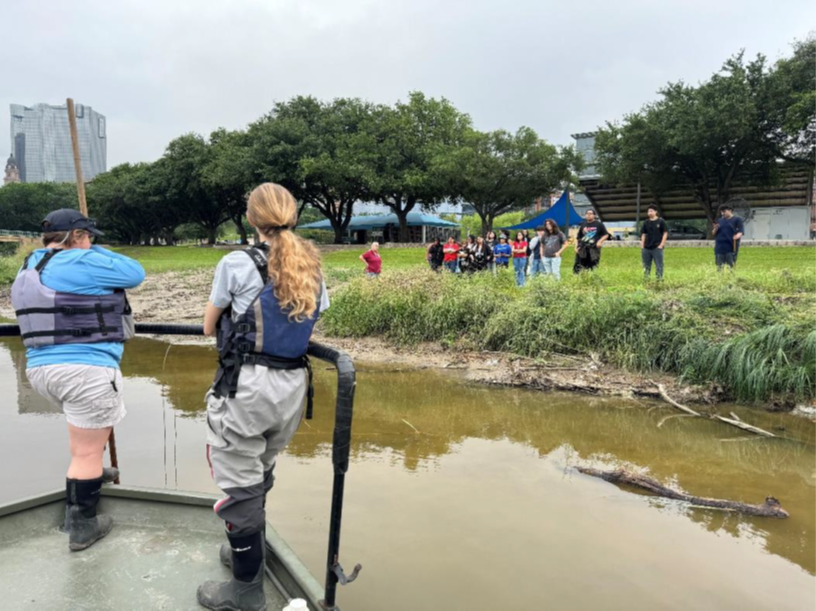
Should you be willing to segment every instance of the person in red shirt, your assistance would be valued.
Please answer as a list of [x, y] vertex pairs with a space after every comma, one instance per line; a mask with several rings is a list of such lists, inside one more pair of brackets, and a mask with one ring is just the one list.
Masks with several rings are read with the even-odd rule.
[[360, 260], [364, 262], [366, 265], [365, 271], [368, 277], [373, 278], [378, 277], [382, 270], [382, 261], [380, 255], [378, 254], [379, 246], [379, 242], [372, 242], [370, 250], [360, 255]]
[[525, 285], [526, 277], [527, 251], [528, 243], [523, 233], [519, 231], [516, 236], [516, 239], [511, 244], [513, 255], [513, 264], [517, 285], [522, 287]]
[[454, 273], [457, 271], [457, 267], [458, 253], [460, 248], [452, 235], [448, 240], [443, 249], [444, 255], [444, 259], [443, 263], [446, 269]]

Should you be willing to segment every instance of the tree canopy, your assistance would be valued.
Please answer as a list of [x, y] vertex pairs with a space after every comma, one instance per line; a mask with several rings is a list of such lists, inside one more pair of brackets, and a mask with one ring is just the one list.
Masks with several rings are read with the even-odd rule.
[[746, 62], [743, 52], [733, 56], [708, 80], [696, 86], [680, 82], [670, 83], [660, 91], [660, 99], [627, 116], [619, 123], [609, 123], [595, 135], [596, 162], [605, 182], [612, 184], [641, 182], [659, 203], [661, 195], [676, 185], [690, 186], [711, 228], [718, 208], [729, 199], [736, 180], [772, 185], [777, 175], [780, 159], [812, 164], [816, 129], [816, 90], [813, 71], [816, 43], [811, 40], [796, 45], [794, 56], [769, 67], [763, 55]]
[[497, 216], [529, 205], [535, 199], [573, 180], [573, 171], [580, 168], [581, 158], [570, 148], [558, 148], [540, 139], [534, 130], [523, 126], [514, 135], [502, 129], [486, 133], [471, 130], [466, 136], [463, 145], [446, 157], [446, 172], [458, 198], [472, 204], [482, 223], [483, 232], [490, 231]]

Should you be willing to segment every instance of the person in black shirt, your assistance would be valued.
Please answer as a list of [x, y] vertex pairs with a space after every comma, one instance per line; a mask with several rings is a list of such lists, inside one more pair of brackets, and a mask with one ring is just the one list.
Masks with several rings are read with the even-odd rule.
[[609, 234], [604, 224], [597, 220], [594, 210], [590, 209], [585, 212], [585, 220], [579, 227], [575, 248], [576, 256], [573, 270], [576, 275], [583, 270], [594, 270], [598, 265], [600, 260], [601, 248], [604, 242], [609, 238]]
[[440, 271], [444, 258], [443, 246], [439, 238], [436, 238], [428, 248], [427, 251], [427, 259], [432, 270], [436, 272]]
[[641, 251], [645, 277], [650, 279], [652, 262], [654, 262], [656, 270], [656, 276], [658, 280], [662, 279], [664, 270], [663, 257], [663, 250], [668, 237], [668, 228], [666, 222], [658, 216], [658, 210], [656, 205], [650, 205], [647, 212], [648, 216], [648, 220], [644, 222], [641, 231]]

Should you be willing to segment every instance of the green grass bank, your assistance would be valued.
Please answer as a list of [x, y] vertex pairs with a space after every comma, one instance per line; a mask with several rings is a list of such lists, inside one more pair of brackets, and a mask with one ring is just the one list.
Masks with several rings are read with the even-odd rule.
[[[716, 273], [710, 249], [671, 249], [666, 251], [666, 279], [661, 283], [644, 283], [637, 249], [606, 249], [599, 271], [575, 277], [568, 268], [561, 284], [540, 277], [521, 290], [515, 286], [511, 272], [461, 277], [434, 274], [417, 265], [414, 269], [394, 270], [373, 281], [356, 277], [334, 293], [332, 307], [324, 314], [323, 329], [329, 335], [346, 337], [381, 336], [403, 346], [422, 341], [440, 341], [472, 348], [502, 351], [533, 357], [548, 353], [595, 354], [603, 360], [623, 368], [640, 371], [656, 370], [674, 373], [691, 383], [717, 383], [736, 401], [788, 404], [816, 398], [816, 250], [809, 248], [767, 248], [742, 249], [737, 271]], [[382, 256], [388, 270], [387, 251]]]
[[[738, 401], [787, 403], [816, 398], [816, 249], [809, 247], [746, 247], [741, 250], [737, 271], [716, 273], [711, 248], [670, 248], [666, 250], [666, 278], [661, 284], [643, 282], [638, 248], [605, 248], [599, 271], [575, 277], [571, 273], [572, 256], [565, 257], [562, 283], [539, 278], [522, 289], [515, 287], [511, 272], [461, 277], [427, 271], [422, 248], [382, 248], [385, 274], [374, 282], [363, 277], [362, 248], [323, 252], [323, 268], [332, 293], [332, 306], [320, 322], [326, 335], [342, 337], [381, 336], [399, 345], [433, 341], [535, 357], [546, 353], [595, 354], [605, 361], [630, 370], [671, 372], [695, 383], [717, 383]], [[150, 274], [212, 269], [229, 250], [182, 246], [178, 247], [122, 247], [115, 250], [139, 260]], [[27, 252], [0, 257], [0, 283], [9, 284]]]

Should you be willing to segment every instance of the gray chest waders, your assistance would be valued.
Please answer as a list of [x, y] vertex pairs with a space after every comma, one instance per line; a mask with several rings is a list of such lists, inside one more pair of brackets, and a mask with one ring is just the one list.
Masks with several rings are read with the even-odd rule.
[[[273, 369], [290, 370], [306, 368], [308, 376], [306, 419], [312, 419], [314, 390], [312, 366], [306, 352], [315, 320], [296, 323], [290, 322], [278, 304], [272, 287], [269, 283], [267, 261], [262, 251], [267, 249], [262, 247], [250, 247], [243, 251], [251, 257], [263, 281], [263, 287], [245, 313], [232, 320], [232, 310], [229, 306], [222, 314], [217, 323], [217, 343], [219, 358], [219, 365], [212, 388], [216, 396], [234, 398], [237, 391], [241, 368], [243, 364], [259, 365]], [[282, 346], [282, 339], [287, 340], [287, 346]]]

